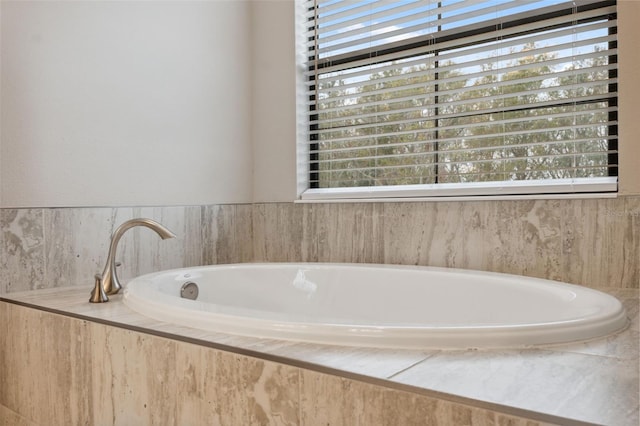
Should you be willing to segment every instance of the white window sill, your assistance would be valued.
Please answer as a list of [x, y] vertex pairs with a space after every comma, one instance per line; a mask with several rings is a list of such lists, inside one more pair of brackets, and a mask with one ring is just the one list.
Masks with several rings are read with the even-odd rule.
[[510, 200], [612, 198], [617, 197], [617, 177], [604, 177], [602, 178], [572, 179], [549, 181], [495, 182], [485, 182], [466, 184], [453, 184], [419, 185], [387, 187], [310, 189], [304, 192], [296, 202], [301, 203], [405, 202], [418, 202]]

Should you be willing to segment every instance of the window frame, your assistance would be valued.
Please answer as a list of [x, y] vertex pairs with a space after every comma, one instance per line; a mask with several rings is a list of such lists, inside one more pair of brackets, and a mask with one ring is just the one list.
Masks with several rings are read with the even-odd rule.
[[[616, 123], [607, 126], [609, 151], [607, 164], [609, 176], [597, 178], [547, 179], [451, 183], [422, 184], [354, 187], [319, 188], [314, 182], [318, 180], [317, 162], [318, 158], [317, 125], [310, 122], [317, 118], [314, 104], [304, 104], [304, 115], [309, 122], [306, 126], [306, 136], [299, 147], [299, 152], [305, 160], [298, 160], [299, 192], [301, 201], [347, 201], [378, 200], [382, 201], [405, 200], [435, 200], [501, 198], [558, 198], [615, 197], [618, 189], [618, 109], [609, 111], [609, 121]], [[466, 26], [464, 33], [457, 30], [445, 30], [441, 34], [418, 37], [399, 42], [391, 43], [375, 49], [377, 57], [389, 53], [428, 47], [436, 41], [447, 41], [475, 35], [491, 34], [497, 27], [489, 21], [482, 21], [473, 26]], [[345, 64], [347, 68], [350, 63], [371, 57], [371, 51], [367, 49], [330, 57], [327, 61], [305, 56], [305, 61], [301, 71], [312, 72], [331, 66]], [[607, 5], [617, 5], [617, 0], [603, 0], [599, 2], [567, 7], [567, 3], [545, 8], [545, 13], [537, 15], [539, 21], [597, 8]], [[525, 12], [514, 16], [502, 23], [502, 29], [517, 26], [524, 22], [530, 22], [531, 12]], [[310, 101], [315, 101], [314, 95], [303, 89], [316, 77], [310, 73], [308, 79], [302, 77], [299, 83], [303, 97]], [[610, 106], [617, 106], [617, 97], [605, 96], [601, 99], [589, 102], [608, 102]], [[617, 91], [617, 80], [609, 83], [609, 93]], [[617, 53], [607, 56], [610, 64], [618, 62]], [[608, 71], [611, 79], [617, 79], [617, 68]], [[609, 49], [617, 49], [617, 40], [609, 42]], [[609, 20], [617, 19], [617, 12], [608, 15]], [[617, 33], [617, 27], [609, 27], [609, 34]], [[309, 18], [299, 29], [308, 25], [315, 18]], [[405, 57], [414, 57], [414, 53]], [[434, 51], [436, 56], [441, 51]]]

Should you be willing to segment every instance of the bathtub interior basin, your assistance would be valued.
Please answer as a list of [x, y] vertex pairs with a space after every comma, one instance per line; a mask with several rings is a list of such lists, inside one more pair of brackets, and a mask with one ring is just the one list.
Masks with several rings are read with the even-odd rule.
[[[141, 314], [158, 320], [210, 331], [256, 337], [343, 345], [376, 347], [456, 349], [522, 347], [563, 343], [602, 337], [623, 329], [628, 322], [622, 303], [610, 295], [584, 287], [540, 279], [505, 274], [431, 267], [351, 264], [288, 264], [266, 263], [207, 266], [163, 271], [135, 278], [125, 286], [124, 302], [129, 308]], [[188, 282], [196, 283], [198, 290], [197, 300], [181, 298], [181, 288]]]

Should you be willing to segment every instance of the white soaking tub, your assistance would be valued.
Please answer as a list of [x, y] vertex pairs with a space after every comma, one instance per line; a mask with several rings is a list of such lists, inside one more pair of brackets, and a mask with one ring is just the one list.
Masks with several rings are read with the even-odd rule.
[[[207, 266], [164, 271], [135, 278], [125, 288], [124, 303], [131, 309], [154, 319], [209, 331], [257, 337], [343, 345], [377, 347], [455, 349], [521, 347], [577, 341], [602, 337], [622, 329], [628, 324], [624, 308], [616, 298], [589, 288], [546, 280], [503, 274], [433, 267], [321, 263], [291, 264], [266, 263]], [[182, 298], [180, 289], [190, 281], [197, 285], [199, 292], [196, 300]]]

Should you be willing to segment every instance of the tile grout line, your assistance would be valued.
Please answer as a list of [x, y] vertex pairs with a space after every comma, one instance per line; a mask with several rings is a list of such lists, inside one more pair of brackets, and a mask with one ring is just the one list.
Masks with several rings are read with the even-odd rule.
[[386, 377], [387, 380], [390, 380], [407, 371], [414, 367], [435, 356], [439, 354], [443, 351], [437, 351], [427, 356], [396, 372]]

